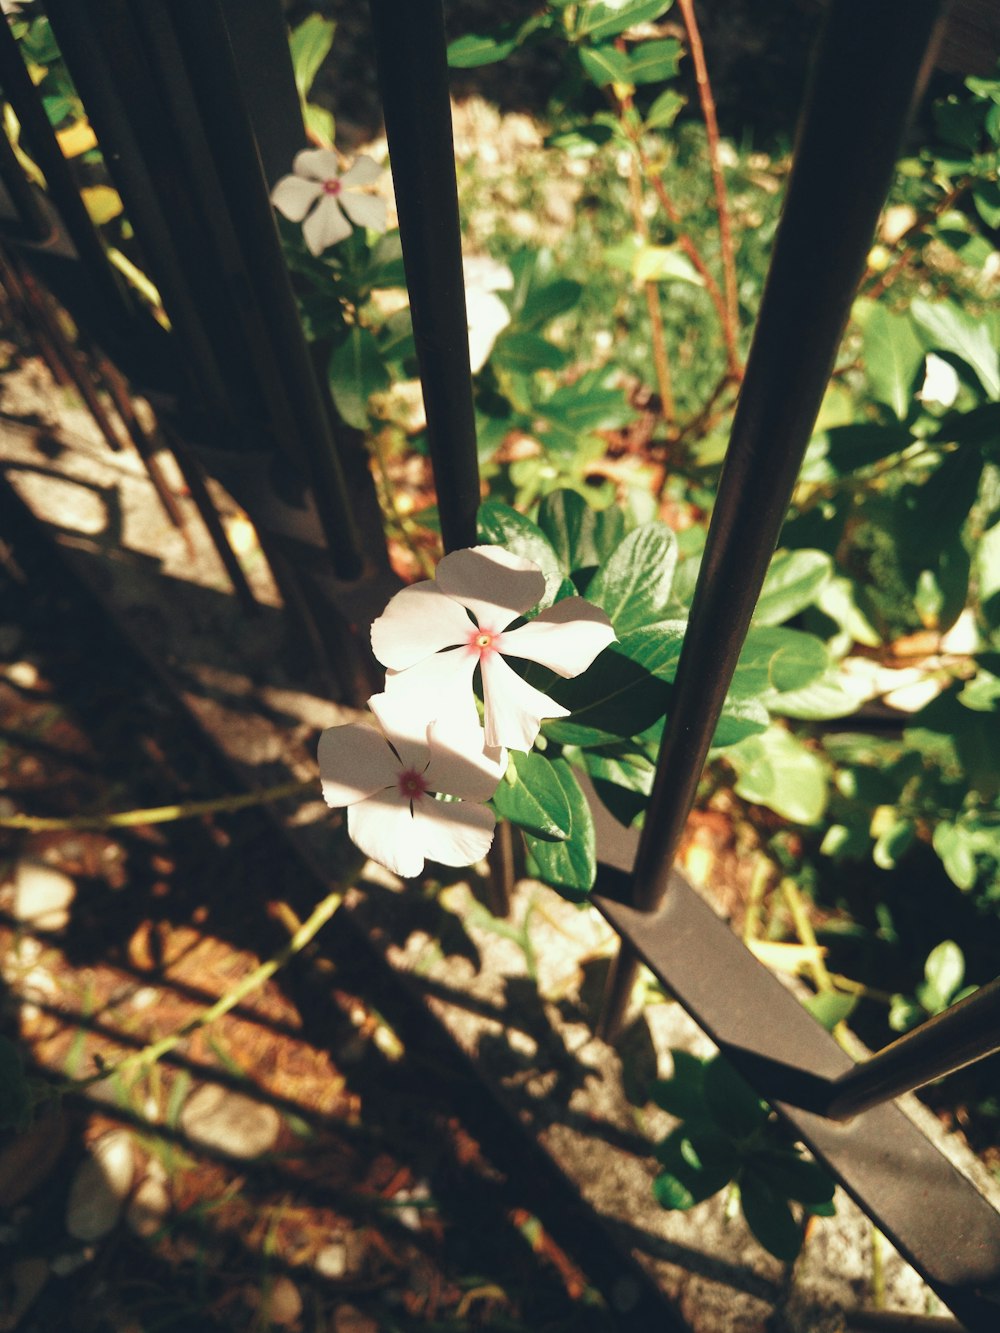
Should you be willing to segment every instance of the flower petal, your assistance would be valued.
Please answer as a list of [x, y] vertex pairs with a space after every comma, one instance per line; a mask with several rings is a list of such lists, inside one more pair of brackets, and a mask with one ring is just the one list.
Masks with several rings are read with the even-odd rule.
[[340, 179], [343, 186], [347, 188], [352, 188], [373, 184], [383, 173], [383, 168], [368, 155], [361, 154]]
[[384, 788], [395, 787], [400, 767], [382, 735], [372, 727], [357, 722], [325, 729], [319, 740], [318, 757], [324, 801], [332, 807], [350, 806]]
[[530, 751], [536, 739], [542, 719], [568, 716], [569, 711], [523, 680], [510, 668], [499, 653], [490, 653], [482, 662], [485, 705], [485, 729], [487, 745], [501, 745], [521, 751]]
[[512, 290], [514, 286], [514, 276], [512, 271], [507, 265], [488, 256], [463, 256], [464, 283], [468, 294], [472, 292], [493, 292], [503, 290]]
[[431, 758], [424, 775], [429, 790], [469, 800], [483, 802], [492, 797], [507, 766], [507, 752], [501, 747], [486, 747], [484, 730], [477, 724], [473, 727], [444, 717], [431, 724], [427, 736]]
[[511, 321], [510, 311], [501, 299], [490, 291], [466, 290], [467, 321], [469, 334], [470, 364], [472, 373], [478, 373], [486, 362], [498, 335]]
[[293, 171], [298, 175], [318, 182], [340, 179], [340, 162], [336, 153], [329, 149], [313, 148], [301, 150], [293, 159]]
[[517, 617], [535, 605], [544, 594], [546, 577], [535, 563], [496, 546], [483, 545], [456, 551], [444, 557], [438, 565], [436, 576], [438, 588], [448, 596], [473, 611], [480, 627], [495, 633], [503, 630]]
[[413, 708], [405, 693], [391, 695], [383, 693], [369, 697], [368, 704], [378, 720], [388, 741], [398, 754], [403, 769], [424, 772], [431, 757], [427, 734], [429, 721]]
[[387, 208], [385, 200], [377, 196], [344, 191], [339, 197], [340, 205], [353, 223], [359, 227], [364, 227], [379, 232], [385, 232], [387, 223]]
[[311, 254], [318, 257], [326, 249], [349, 236], [352, 228], [333, 195], [323, 194], [315, 208], [303, 224], [303, 237]]
[[569, 597], [548, 608], [528, 623], [504, 635], [501, 650], [504, 655], [530, 660], [545, 666], [565, 678], [577, 676], [589, 667], [598, 654], [617, 639], [606, 612], [580, 597]]
[[301, 222], [315, 202], [323, 193], [322, 186], [317, 182], [294, 175], [287, 175], [277, 182], [270, 195], [272, 205], [287, 219], [294, 222]]
[[474, 651], [462, 648], [431, 655], [406, 670], [386, 672], [385, 692], [395, 704], [401, 701], [424, 725], [443, 717], [467, 729], [478, 726], [478, 715], [473, 688], [473, 676], [480, 656]]
[[441, 649], [467, 643], [470, 630], [474, 628], [468, 614], [440, 591], [433, 581], [426, 580], [403, 589], [391, 598], [384, 611], [371, 625], [371, 647], [379, 662], [395, 671], [402, 671]]
[[423, 841], [416, 827], [409, 798], [396, 789], [379, 793], [349, 808], [347, 821], [349, 835], [364, 854], [401, 877], [414, 877], [422, 871], [424, 863]]
[[495, 814], [485, 805], [465, 801], [443, 802], [424, 797], [414, 802], [413, 815], [417, 838], [427, 859], [449, 866], [465, 866], [482, 859], [492, 844], [495, 825]]

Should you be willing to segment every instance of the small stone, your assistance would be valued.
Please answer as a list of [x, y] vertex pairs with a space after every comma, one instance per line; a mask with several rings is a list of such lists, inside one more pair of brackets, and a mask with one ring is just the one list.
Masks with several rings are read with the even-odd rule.
[[126, 1214], [126, 1223], [133, 1232], [142, 1238], [149, 1238], [159, 1230], [170, 1211], [171, 1204], [169, 1194], [163, 1180], [149, 1174], [139, 1185], [130, 1201]]
[[34, 859], [24, 858], [18, 862], [15, 871], [15, 889], [13, 913], [17, 920], [30, 924], [33, 928], [46, 931], [59, 931], [69, 923], [69, 908], [75, 896], [76, 888], [74, 881], [63, 872]]
[[257, 1102], [245, 1095], [214, 1084], [204, 1084], [188, 1096], [179, 1118], [185, 1132], [195, 1144], [241, 1159], [251, 1159], [268, 1151], [275, 1145], [280, 1129], [280, 1117], [273, 1107]]
[[342, 1241], [335, 1241], [325, 1246], [317, 1253], [313, 1262], [314, 1269], [320, 1276], [330, 1279], [338, 1279], [343, 1277], [347, 1270], [347, 1245]]
[[118, 1222], [123, 1202], [131, 1187], [134, 1173], [134, 1161], [131, 1137], [125, 1129], [119, 1129], [105, 1134], [91, 1145], [88, 1155], [77, 1169], [70, 1190], [66, 1214], [66, 1228], [74, 1238], [84, 1241], [96, 1240], [110, 1232]]
[[18, 688], [32, 690], [37, 686], [39, 679], [39, 670], [33, 663], [26, 661], [20, 661], [10, 665], [6, 670], [7, 679]]
[[378, 1326], [375, 1321], [351, 1304], [345, 1303], [338, 1306], [334, 1312], [333, 1319], [333, 1333], [378, 1333]]
[[285, 1326], [295, 1323], [301, 1315], [303, 1307], [302, 1297], [294, 1283], [286, 1275], [279, 1275], [272, 1282], [262, 1300], [263, 1313], [270, 1322], [278, 1326]]

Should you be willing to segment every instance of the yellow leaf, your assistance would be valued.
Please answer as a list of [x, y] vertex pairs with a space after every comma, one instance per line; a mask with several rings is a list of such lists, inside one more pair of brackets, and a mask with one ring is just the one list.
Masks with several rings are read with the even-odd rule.
[[56, 137], [60, 148], [66, 158], [73, 158], [97, 146], [97, 140], [89, 121], [82, 119], [65, 129], [56, 132]]
[[82, 188], [81, 195], [85, 206], [92, 222], [97, 226], [103, 225], [119, 215], [124, 209], [118, 192], [109, 186], [99, 185]]

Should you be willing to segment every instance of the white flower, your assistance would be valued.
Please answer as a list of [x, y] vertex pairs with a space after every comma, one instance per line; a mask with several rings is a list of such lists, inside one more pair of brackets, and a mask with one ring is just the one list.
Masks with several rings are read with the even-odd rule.
[[494, 293], [514, 288], [513, 272], [504, 264], [485, 256], [472, 256], [463, 259], [471, 370], [476, 374], [485, 365], [497, 337], [512, 320], [508, 306]]
[[524, 751], [531, 750], [543, 719], [567, 716], [569, 711], [520, 678], [504, 660], [509, 656], [536, 662], [566, 678], [579, 675], [616, 636], [604, 611], [579, 597], [566, 597], [518, 629], [507, 628], [541, 599], [546, 579], [536, 564], [494, 546], [478, 546], [445, 555], [437, 568], [436, 581], [419, 582], [397, 593], [371, 627], [373, 653], [387, 669], [386, 692], [426, 718], [457, 718], [469, 725], [476, 716], [473, 678], [477, 665], [481, 670], [485, 710], [485, 739], [488, 746], [501, 745]]
[[[368, 701], [383, 729], [382, 733], [360, 722], [327, 729], [320, 736], [318, 754], [323, 796], [330, 807], [346, 807], [349, 837], [369, 857], [403, 878], [420, 874], [426, 858], [450, 866], [465, 866], [483, 858], [491, 846], [496, 816], [483, 802], [492, 796], [507, 764], [503, 750], [485, 748], [482, 727], [435, 722], [428, 726], [406, 705], [381, 694]], [[446, 801], [436, 800], [433, 792], [460, 799]]]
[[386, 203], [380, 197], [360, 192], [360, 188], [372, 184], [383, 171], [368, 155], [359, 156], [353, 165], [341, 176], [337, 155], [329, 149], [307, 149], [299, 152], [293, 161], [293, 173], [278, 181], [271, 193], [272, 205], [290, 221], [303, 223], [303, 234], [307, 247], [312, 254], [318, 256], [327, 248], [351, 235], [351, 224], [382, 232], [386, 227]]
[[960, 386], [959, 378], [953, 366], [942, 358], [932, 352], [927, 354], [925, 362], [925, 376], [923, 384], [917, 396], [923, 402], [933, 402], [947, 408], [953, 405], [958, 395]]

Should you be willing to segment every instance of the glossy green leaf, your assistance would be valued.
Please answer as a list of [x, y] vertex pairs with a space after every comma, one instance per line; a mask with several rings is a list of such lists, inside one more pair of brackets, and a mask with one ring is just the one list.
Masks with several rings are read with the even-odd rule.
[[1000, 353], [991, 336], [988, 325], [961, 310], [951, 302], [930, 302], [916, 298], [911, 305], [912, 316], [926, 335], [930, 348], [952, 353], [972, 368], [989, 397], [995, 400], [1000, 398]]
[[779, 550], [773, 558], [754, 612], [753, 624], [774, 627], [791, 618], [815, 602], [819, 592], [832, 575], [833, 561], [827, 553], [819, 550]]
[[646, 114], [645, 122], [647, 129], [663, 129], [670, 128], [674, 123], [678, 115], [686, 104], [686, 98], [670, 87], [658, 95]]
[[712, 749], [717, 750], [737, 744], [746, 738], [766, 731], [771, 720], [767, 708], [760, 700], [751, 698], [737, 699], [727, 697], [712, 739]]
[[589, 806], [569, 763], [562, 758], [549, 763], [553, 776], [560, 785], [570, 813], [570, 828], [564, 841], [546, 841], [528, 833], [524, 834], [526, 847], [539, 877], [554, 888], [567, 891], [574, 897], [587, 894], [593, 886], [596, 875], [596, 852], [593, 822]]
[[[837, 1024], [847, 1019], [857, 1006], [859, 996], [833, 991], [821, 991], [805, 1000], [803, 1005], [813, 1017], [828, 1031], [833, 1031]], [[788, 1197], [799, 1197], [793, 1194]]]
[[673, 0], [619, 0], [615, 3], [605, 3], [600, 0], [589, 0], [579, 6], [574, 35], [578, 37], [586, 37], [595, 42], [603, 42], [623, 32], [629, 27], [656, 19], [670, 8]]
[[498, 62], [506, 58], [528, 37], [537, 30], [551, 27], [554, 15], [544, 12], [533, 16], [522, 22], [504, 24], [492, 34], [468, 34], [450, 43], [447, 50], [448, 65], [454, 68], [474, 68]]
[[889, 870], [894, 869], [903, 856], [908, 852], [916, 837], [916, 826], [912, 818], [898, 817], [877, 836], [872, 853], [872, 859], [879, 868]]
[[541, 414], [573, 432], [583, 434], [591, 431], [617, 429], [635, 418], [636, 413], [629, 403], [622, 388], [606, 386], [603, 382], [607, 377], [606, 370], [601, 369], [584, 375], [571, 385], [559, 387], [537, 406]]
[[834, 482], [856, 471], [873, 465], [910, 447], [914, 441], [910, 430], [901, 424], [882, 425], [870, 422], [864, 422], [832, 427], [815, 435], [809, 445], [800, 476], [801, 480], [823, 484]]
[[762, 734], [751, 736], [726, 751], [725, 758], [737, 772], [736, 793], [746, 800], [769, 808], [793, 822], [808, 825], [817, 823], [824, 813], [828, 796], [828, 771], [822, 760], [800, 741], [782, 728], [775, 726]]
[[560, 490], [551, 493], [543, 499], [539, 509], [538, 524], [553, 546], [564, 574], [597, 566], [615, 549], [624, 534], [624, 517], [621, 510], [615, 507], [600, 511], [594, 510], [576, 491]]
[[751, 1087], [724, 1056], [718, 1054], [705, 1065], [702, 1084], [705, 1103], [715, 1122], [730, 1137], [737, 1140], [748, 1138], [754, 1134], [768, 1118], [768, 1110]]
[[655, 1080], [650, 1089], [650, 1098], [657, 1106], [681, 1120], [705, 1119], [706, 1112], [703, 1091], [704, 1061], [688, 1052], [672, 1048], [673, 1074], [669, 1079]]
[[550, 760], [540, 753], [533, 751], [528, 753], [511, 753], [507, 774], [498, 786], [491, 803], [497, 814], [529, 832], [546, 839], [565, 840], [569, 835], [572, 821], [570, 806], [562, 784]]
[[663, 1208], [675, 1210], [686, 1210], [703, 1201], [727, 1186], [734, 1177], [739, 1165], [738, 1156], [731, 1141], [724, 1135], [704, 1128], [681, 1125], [655, 1148], [655, 1156], [665, 1169], [654, 1181], [654, 1195]]
[[631, 52], [629, 59], [629, 69], [628, 82], [635, 85], [667, 81], [677, 74], [681, 50], [680, 43], [672, 37], [667, 39], [644, 41]]
[[681, 281], [697, 286], [704, 286], [704, 280], [685, 253], [678, 246], [644, 245], [634, 254], [632, 270], [637, 283], [668, 281]]
[[676, 619], [659, 622], [653, 625], [625, 632], [620, 635], [616, 651], [626, 656], [660, 679], [669, 682], [675, 677], [688, 621]]
[[529, 290], [515, 320], [518, 330], [529, 330], [541, 327], [578, 305], [583, 293], [582, 284], [567, 278], [556, 278], [551, 281], [533, 285]]
[[934, 850], [942, 862], [945, 870], [952, 882], [963, 891], [970, 891], [977, 883], [978, 873], [974, 842], [969, 829], [964, 825], [943, 820], [935, 826], [932, 840]]
[[927, 957], [924, 970], [926, 982], [925, 986], [918, 988], [918, 997], [930, 1013], [940, 1012], [949, 1005], [962, 986], [965, 975], [965, 961], [963, 951], [954, 940], [945, 940], [936, 946]]
[[542, 729], [545, 735], [564, 744], [583, 746], [603, 746], [644, 731], [665, 714], [669, 690], [666, 684], [612, 647], [601, 654], [584, 675], [573, 680], [555, 681], [547, 691], [555, 700], [571, 710], [570, 717], [545, 722]]
[[529, 331], [510, 330], [502, 334], [495, 343], [491, 355], [492, 362], [499, 368], [521, 374], [531, 375], [541, 370], [559, 370], [566, 362], [569, 354], [539, 334]]
[[643, 756], [636, 755], [626, 756], [610, 755], [598, 750], [583, 750], [584, 764], [598, 796], [616, 820], [625, 827], [630, 827], [645, 808], [655, 772], [652, 762]]
[[478, 529], [480, 541], [504, 547], [513, 553], [534, 561], [541, 568], [546, 580], [545, 592], [538, 605], [541, 610], [552, 604], [560, 590], [564, 580], [558, 557], [550, 544], [537, 525], [514, 509], [497, 501], [487, 500], [480, 507], [478, 513]]
[[579, 46], [578, 53], [586, 75], [600, 88], [613, 83], [628, 85], [630, 81], [630, 63], [628, 55], [611, 45], [601, 46]]
[[869, 313], [864, 329], [863, 346], [864, 366], [872, 392], [876, 400], [889, 406], [899, 420], [906, 420], [914, 406], [914, 395], [919, 386], [917, 379], [922, 373], [925, 354], [924, 346], [908, 315], [892, 313], [885, 305], [876, 305]]
[[751, 1166], [752, 1171], [761, 1177], [773, 1192], [784, 1197], [813, 1207], [829, 1203], [834, 1197], [836, 1185], [833, 1179], [817, 1162], [806, 1159], [793, 1149], [768, 1149], [753, 1155]]
[[793, 1217], [785, 1199], [770, 1187], [755, 1170], [746, 1169], [739, 1179], [741, 1207], [749, 1229], [761, 1245], [779, 1260], [790, 1262], [796, 1258], [801, 1248], [803, 1237], [802, 1230]]
[[677, 543], [675, 535], [665, 524], [655, 522], [635, 528], [620, 544], [594, 578], [588, 589], [588, 598], [606, 611], [619, 635], [664, 619], [671, 604], [671, 585], [677, 558]]
[[339, 414], [348, 425], [360, 430], [367, 430], [369, 424], [368, 405], [370, 394], [388, 388], [389, 376], [374, 336], [370, 331], [358, 325], [353, 325], [346, 338], [333, 349], [328, 365], [330, 391]]
[[295, 82], [301, 100], [307, 98], [317, 74], [331, 48], [337, 24], [314, 12], [303, 20], [291, 33], [289, 43]]
[[825, 645], [813, 635], [782, 627], [752, 627], [744, 643], [730, 690], [733, 698], [761, 697], [772, 691], [780, 693], [802, 689], [818, 678], [829, 668], [829, 657]]

